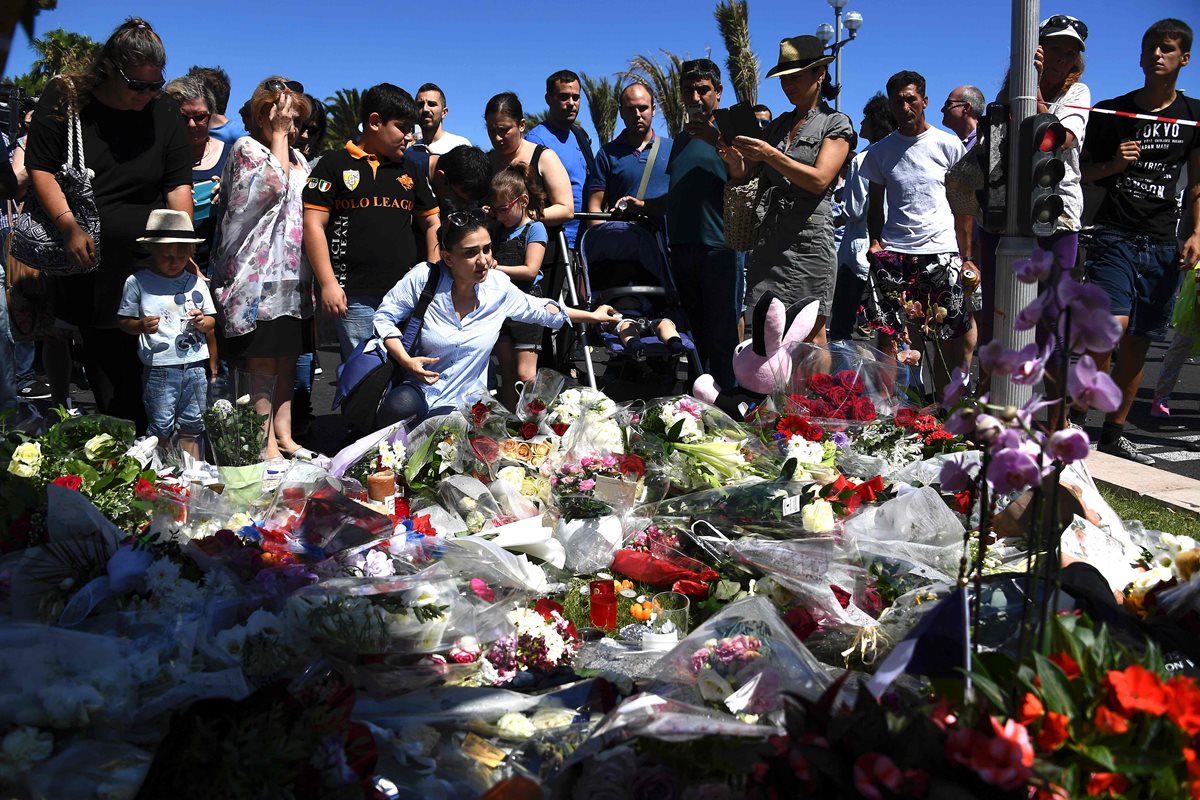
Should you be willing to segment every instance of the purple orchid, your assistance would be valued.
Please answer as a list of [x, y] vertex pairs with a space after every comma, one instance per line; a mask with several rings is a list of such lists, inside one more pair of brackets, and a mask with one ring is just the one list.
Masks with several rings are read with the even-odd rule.
[[[1116, 345], [1122, 333], [1121, 325], [1110, 312], [1109, 299], [1106, 291], [1094, 285], [1085, 285], [1066, 278], [1058, 287], [1058, 299], [1070, 313], [1069, 347], [1076, 352], [1110, 352]], [[1060, 331], [1066, 333], [1067, 319], [1065, 315], [1059, 323]]]
[[964, 436], [974, 431], [978, 414], [977, 409], [969, 406], [958, 409], [952, 413], [943, 426], [945, 430], [956, 436]]
[[1006, 375], [1011, 373], [1020, 357], [1020, 353], [1007, 349], [999, 339], [993, 339], [979, 349], [978, 354], [980, 364], [982, 368], [995, 375]]
[[1019, 280], [1026, 283], [1035, 283], [1047, 280], [1052, 275], [1055, 261], [1053, 253], [1035, 248], [1029, 259], [1019, 259], [1013, 265], [1013, 270]]
[[939, 481], [943, 491], [956, 494], [967, 489], [974, 477], [971, 468], [975, 465], [967, 464], [962, 460], [957, 458], [950, 458], [944, 462], [940, 472]]
[[979, 443], [989, 444], [1004, 431], [1004, 425], [1001, 420], [994, 416], [989, 414], [979, 414], [975, 419], [975, 432], [974, 437]]
[[967, 386], [968, 376], [960, 368], [956, 367], [953, 372], [949, 384], [944, 388], [942, 398], [943, 407], [948, 408], [955, 406], [961, 399]]
[[1041, 380], [1044, 373], [1045, 365], [1053, 350], [1052, 345], [1040, 351], [1035, 343], [1031, 343], [1018, 352], [1011, 372], [1011, 376], [1014, 383], [1022, 385], [1032, 385]]
[[988, 468], [987, 478], [997, 493], [1007, 493], [1023, 489], [1038, 482], [1040, 473], [1037, 462], [1033, 456], [1021, 449], [1007, 448], [994, 454]]
[[1068, 379], [1068, 389], [1073, 399], [1106, 412], [1113, 412], [1119, 408], [1122, 398], [1122, 393], [1113, 380], [1105, 373], [1099, 372], [1093, 358], [1089, 355], [1083, 355], [1071, 369]]
[[1068, 464], [1085, 459], [1090, 449], [1088, 438], [1085, 433], [1077, 429], [1070, 428], [1058, 431], [1051, 435], [1047, 443], [1046, 452], [1051, 458], [1064, 464]]

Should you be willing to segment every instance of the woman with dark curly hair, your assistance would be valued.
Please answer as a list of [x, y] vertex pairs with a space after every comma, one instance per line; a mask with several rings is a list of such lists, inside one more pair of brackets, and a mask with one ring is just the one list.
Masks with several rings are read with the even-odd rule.
[[[55, 316], [78, 329], [83, 343], [83, 360], [100, 412], [134, 420], [142, 431], [146, 423], [142, 397], [142, 365], [137, 355], [136, 337], [125, 336], [117, 327], [117, 311], [126, 277], [149, 263], [148, 253], [135, 244], [152, 210], [165, 207], [192, 214], [192, 159], [183, 119], [176, 100], [161, 94], [166, 56], [162, 41], [147, 21], [131, 17], [117, 28], [102, 47], [86, 73], [58, 77], [47, 86], [36, 109], [30, 131], [26, 162], [37, 199], [62, 233], [68, 258], [79, 267], [92, 266], [100, 255], [98, 270], [87, 275], [55, 278], [52, 287]], [[66, 160], [69, 119], [79, 114], [86, 167], [94, 174], [91, 182], [100, 216], [101, 242], [95, 242], [78, 226], [55, 176]]]

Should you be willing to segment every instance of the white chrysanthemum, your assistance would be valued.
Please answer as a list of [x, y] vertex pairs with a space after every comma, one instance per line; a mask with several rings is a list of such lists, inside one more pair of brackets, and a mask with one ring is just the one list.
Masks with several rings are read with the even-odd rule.
[[148, 568], [145, 575], [147, 585], [151, 592], [158, 594], [170, 592], [181, 579], [181, 567], [169, 558], [159, 558], [152, 562]]
[[223, 419], [233, 413], [233, 406], [227, 399], [219, 399], [213, 403], [211, 410]]
[[242, 657], [247, 631], [244, 626], [236, 626], [232, 628], [222, 631], [215, 636], [215, 643], [220, 650], [234, 659], [240, 661]]
[[820, 443], [810, 441], [799, 435], [792, 435], [786, 443], [785, 458], [795, 458], [801, 465], [813, 465], [820, 464], [825, 456], [824, 448]]

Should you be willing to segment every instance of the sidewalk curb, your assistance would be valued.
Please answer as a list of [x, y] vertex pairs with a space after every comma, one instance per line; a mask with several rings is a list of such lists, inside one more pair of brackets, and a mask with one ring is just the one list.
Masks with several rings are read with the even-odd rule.
[[1200, 481], [1097, 451], [1093, 449], [1085, 461], [1095, 481], [1125, 496], [1145, 499], [1159, 503], [1177, 512], [1200, 515]]

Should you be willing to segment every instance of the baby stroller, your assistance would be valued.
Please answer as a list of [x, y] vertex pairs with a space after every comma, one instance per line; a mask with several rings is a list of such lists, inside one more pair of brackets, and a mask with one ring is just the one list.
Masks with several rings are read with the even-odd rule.
[[[636, 321], [638, 346], [625, 347], [615, 329], [588, 326], [588, 344], [604, 348], [607, 358], [604, 376], [619, 381], [631, 380], [639, 385], [641, 395], [645, 395], [647, 380], [666, 379], [670, 385], [658, 393], [673, 393], [676, 388], [679, 360], [686, 360], [688, 384], [701, 373], [699, 358], [670, 273], [665, 237], [653, 222], [645, 219], [615, 221], [610, 214], [579, 213], [575, 218], [604, 220], [604, 224], [587, 228], [582, 234], [579, 242], [581, 298], [591, 309], [606, 303], [616, 308], [625, 319]], [[654, 329], [654, 321], [665, 318], [674, 322], [683, 346], [683, 352], [674, 352], [660, 340]]]

